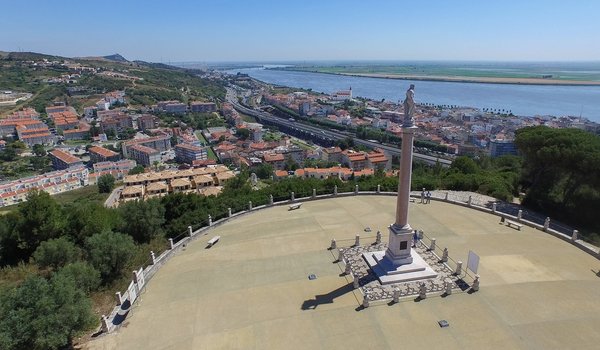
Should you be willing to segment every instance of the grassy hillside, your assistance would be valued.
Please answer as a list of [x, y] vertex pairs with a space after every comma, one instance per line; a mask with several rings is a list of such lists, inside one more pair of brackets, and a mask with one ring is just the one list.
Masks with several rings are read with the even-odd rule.
[[[63, 101], [74, 107], [80, 112], [87, 105], [92, 105], [95, 100], [104, 93], [116, 90], [125, 90], [131, 105], [135, 106], [151, 105], [161, 100], [177, 99], [186, 102], [194, 100], [205, 100], [218, 101], [224, 99], [225, 90], [221, 82], [198, 77], [201, 71], [142, 62], [116, 61], [89, 58], [75, 59], [32, 53], [4, 53], [0, 58], [0, 89], [32, 93], [33, 97], [14, 106], [0, 106], [0, 116], [24, 107], [32, 107], [41, 112], [55, 101]], [[85, 71], [71, 83], [49, 83], [47, 79], [53, 79], [77, 72], [66, 66], [78, 64], [85, 67], [95, 68], [96, 72]], [[87, 91], [86, 95], [72, 97], [67, 94], [67, 87], [84, 87]]]

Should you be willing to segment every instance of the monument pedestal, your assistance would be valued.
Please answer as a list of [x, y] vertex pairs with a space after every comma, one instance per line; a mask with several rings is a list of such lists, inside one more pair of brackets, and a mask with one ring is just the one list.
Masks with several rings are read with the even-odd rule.
[[378, 278], [379, 282], [384, 285], [437, 277], [437, 273], [423, 260], [419, 254], [411, 249], [413, 230], [408, 224], [403, 227], [399, 227], [395, 225], [390, 225], [389, 229], [390, 231], [388, 249], [384, 251], [370, 252], [362, 254], [363, 258]]

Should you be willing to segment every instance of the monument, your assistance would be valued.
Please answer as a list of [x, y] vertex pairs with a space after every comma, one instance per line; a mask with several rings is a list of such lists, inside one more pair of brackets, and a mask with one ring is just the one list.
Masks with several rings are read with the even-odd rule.
[[404, 102], [404, 118], [402, 128], [402, 140], [399, 179], [395, 221], [389, 228], [389, 236], [388, 247], [386, 251], [369, 252], [363, 253], [363, 257], [371, 269], [377, 276], [381, 284], [388, 284], [436, 277], [437, 273], [421, 258], [417, 252], [412, 250], [413, 229], [408, 222], [408, 216], [410, 189], [412, 172], [413, 148], [414, 132], [418, 129], [414, 124], [415, 103], [414, 98], [414, 86], [412, 83], [406, 93], [406, 98]]

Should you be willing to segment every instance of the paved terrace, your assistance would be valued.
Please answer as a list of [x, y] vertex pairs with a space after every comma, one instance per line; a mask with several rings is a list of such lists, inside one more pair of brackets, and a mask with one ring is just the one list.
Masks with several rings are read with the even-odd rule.
[[[381, 230], [387, 242], [387, 225], [393, 221], [396, 198], [389, 196], [356, 196], [307, 202], [298, 210], [288, 211], [286, 206], [273, 207], [237, 218], [213, 229], [178, 253], [151, 279], [121, 328], [86, 345], [90, 349], [419, 349], [596, 349], [600, 347], [600, 280], [596, 273], [600, 267], [597, 259], [568, 243], [526, 225], [519, 231], [500, 224], [497, 216], [465, 207], [436, 201], [426, 204], [410, 203], [410, 223], [436, 239], [439, 247], [448, 247], [451, 258], [465, 262], [469, 249], [480, 254], [481, 290], [474, 294], [458, 291], [444, 298], [436, 294], [418, 302], [408, 297], [393, 305], [382, 302], [372, 303], [368, 309], [358, 308], [363, 296], [352, 288], [350, 277], [341, 276], [343, 265], [334, 263], [334, 254], [326, 249], [334, 237], [340, 247], [353, 245], [355, 233], [360, 233], [362, 243], [374, 242], [376, 230]], [[210, 249], [205, 249], [206, 241], [215, 235], [220, 235], [222, 240]], [[451, 324], [441, 329], [436, 322], [444, 318]], [[317, 280], [308, 280], [308, 274], [316, 274]], [[369, 234], [362, 230], [367, 226], [373, 229]]]

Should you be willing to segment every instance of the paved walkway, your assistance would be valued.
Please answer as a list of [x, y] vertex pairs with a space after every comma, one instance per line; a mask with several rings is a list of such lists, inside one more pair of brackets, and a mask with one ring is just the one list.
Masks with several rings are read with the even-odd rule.
[[[340, 246], [352, 246], [355, 234], [361, 233], [361, 240], [374, 241], [377, 229], [384, 233], [383, 240], [387, 241], [387, 225], [392, 223], [395, 211], [395, 198], [390, 196], [356, 196], [303, 203], [302, 209], [290, 211], [284, 206], [270, 208], [230, 221], [190, 244], [163, 267], [147, 285], [122, 328], [87, 344], [88, 349], [425, 349], [597, 349], [600, 342], [600, 279], [596, 274], [600, 267], [598, 260], [569, 244], [540, 231], [524, 226], [521, 232], [499, 224], [497, 216], [455, 205], [434, 201], [430, 205], [410, 204], [410, 220], [412, 226], [437, 239], [438, 247], [448, 247], [451, 257], [465, 262], [469, 249], [480, 255], [481, 290], [473, 294], [458, 292], [447, 297], [431, 296], [418, 303], [409, 298], [397, 304], [377, 303], [360, 311], [361, 294], [351, 287], [351, 281], [342, 275], [343, 265], [334, 263], [333, 253], [326, 249], [334, 237]], [[221, 235], [221, 241], [211, 249], [205, 249], [206, 241], [215, 235]], [[450, 327], [440, 328], [436, 322], [443, 319], [449, 321]], [[371, 227], [373, 232], [365, 233], [364, 227]], [[309, 281], [309, 274], [315, 274], [317, 278]]]

